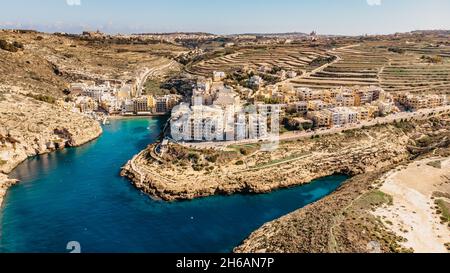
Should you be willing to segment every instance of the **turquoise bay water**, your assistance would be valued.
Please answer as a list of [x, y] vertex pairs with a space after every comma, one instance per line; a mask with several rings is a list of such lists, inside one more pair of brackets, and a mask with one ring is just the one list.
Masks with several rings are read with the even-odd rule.
[[12, 173], [13, 177], [20, 179], [21, 183], [11, 188], [6, 196], [0, 215], [0, 252], [68, 252], [65, 247], [69, 241], [79, 241], [82, 252], [130, 252], [134, 253], [149, 252], [229, 252], [252, 232], [263, 224], [319, 199], [335, 190], [348, 177], [336, 176], [320, 179], [308, 185], [261, 195], [247, 195], [219, 196], [184, 202], [169, 203], [153, 200], [135, 189], [127, 180], [119, 176], [119, 170], [129, 158], [155, 140], [159, 133], [164, 120], [154, 119], [113, 120], [111, 125], [104, 128], [104, 135], [99, 139], [79, 148], [68, 149], [30, 159], [22, 164]]

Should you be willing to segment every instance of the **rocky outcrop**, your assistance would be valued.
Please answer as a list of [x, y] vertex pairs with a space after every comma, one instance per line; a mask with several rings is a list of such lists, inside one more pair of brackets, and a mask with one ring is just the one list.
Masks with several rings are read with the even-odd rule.
[[[391, 218], [385, 218], [381, 219], [374, 216], [374, 212], [383, 206], [390, 206], [396, 199], [380, 190], [391, 170], [398, 166], [390, 166], [377, 171], [358, 175], [350, 179], [334, 193], [318, 201], [264, 225], [255, 231], [240, 245], [233, 250], [237, 253], [371, 253], [411, 252], [411, 249], [404, 247], [405, 239], [391, 230], [395, 221]], [[417, 165], [421, 158], [440, 155], [446, 157], [450, 156], [450, 147], [437, 149], [432, 153], [422, 154], [418, 160], [406, 160], [399, 165], [397, 170], [405, 169], [408, 164]], [[413, 215], [419, 212], [414, 211]], [[400, 211], [405, 211], [404, 207]], [[433, 223], [423, 223], [424, 225]]]
[[[374, 212], [384, 206], [388, 207], [399, 200], [383, 192], [383, 186], [389, 179], [391, 171], [407, 170], [407, 166], [419, 166], [422, 159], [430, 157], [445, 158], [450, 157], [450, 143], [443, 141], [448, 138], [450, 133], [448, 121], [432, 127], [429, 123], [421, 124], [416, 128], [415, 133], [428, 126], [427, 135], [416, 134], [417, 138], [408, 145], [411, 150], [420, 150], [419, 154], [413, 154], [410, 158], [405, 160], [398, 165], [387, 166], [379, 170], [358, 175], [350, 179], [334, 193], [314, 203], [264, 225], [254, 232], [239, 246], [233, 250], [237, 253], [319, 253], [339, 252], [343, 253], [392, 252], [411, 252], [412, 250], [404, 247], [405, 239], [391, 230], [396, 220], [388, 217], [378, 218], [374, 216]], [[439, 183], [439, 187], [432, 186], [434, 191], [440, 187], [448, 187], [446, 183]], [[436, 147], [432, 150], [428, 149], [417, 149], [425, 146]], [[413, 210], [412, 215], [419, 214], [420, 208]], [[418, 205], [417, 201], [407, 204]], [[427, 188], [421, 184], [420, 189]], [[435, 225], [432, 223], [425, 223], [421, 226], [428, 224]], [[405, 206], [400, 211], [406, 211]], [[393, 215], [399, 215], [398, 211]], [[425, 182], [430, 184], [430, 180]], [[408, 229], [404, 229], [406, 233]]]
[[123, 168], [122, 175], [129, 177], [138, 188], [154, 197], [169, 201], [190, 199], [218, 194], [249, 193], [265, 193], [276, 189], [290, 187], [310, 182], [314, 179], [339, 173], [355, 175], [376, 171], [385, 167], [395, 165], [410, 157], [409, 145], [413, 143], [416, 135], [436, 133], [428, 121], [414, 123], [413, 125], [404, 124], [376, 126], [368, 129], [348, 132], [339, 135], [327, 136], [322, 138], [282, 143], [276, 151], [271, 153], [259, 152], [230, 161], [211, 164], [203, 163], [206, 167], [200, 170], [173, 159], [166, 161], [164, 157], [156, 158], [151, 147], [134, 158]]
[[3, 174], [0, 173], [0, 207], [1, 207], [3, 200], [4, 197], [9, 187], [10, 187], [18, 182], [17, 180], [8, 178], [7, 175]]
[[7, 174], [13, 170], [17, 165], [29, 157], [50, 152], [67, 147], [79, 146], [92, 140], [100, 136], [102, 132], [101, 127], [98, 122], [76, 113], [73, 113], [54, 105], [32, 99], [18, 94], [10, 93], [0, 93], [1, 97], [0, 103], [0, 172]]

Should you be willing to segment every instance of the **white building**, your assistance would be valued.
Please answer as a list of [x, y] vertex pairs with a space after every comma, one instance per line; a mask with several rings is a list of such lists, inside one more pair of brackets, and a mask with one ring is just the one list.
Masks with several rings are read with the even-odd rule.
[[263, 79], [259, 76], [255, 76], [257, 75], [253, 76], [249, 79], [249, 86], [257, 88], [260, 88], [264, 83]]
[[341, 126], [346, 124], [350, 124], [357, 123], [358, 121], [358, 112], [357, 112], [346, 107], [337, 107], [335, 108], [324, 110], [329, 112], [331, 116], [331, 122], [333, 126]]
[[226, 73], [221, 71], [214, 71], [213, 74], [213, 80], [214, 82], [218, 82], [224, 80], [226, 77]]

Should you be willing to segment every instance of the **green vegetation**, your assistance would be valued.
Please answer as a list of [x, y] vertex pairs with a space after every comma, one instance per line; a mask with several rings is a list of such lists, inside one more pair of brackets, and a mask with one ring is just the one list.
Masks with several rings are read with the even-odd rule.
[[260, 149], [260, 145], [258, 144], [247, 144], [243, 145], [231, 145], [227, 147], [230, 149], [232, 149], [238, 152], [242, 155], [247, 156], [251, 154]]
[[336, 60], [338, 58], [335, 56], [329, 56], [325, 57], [321, 56], [316, 58], [312, 61], [310, 63], [311, 66], [316, 66], [318, 67], [324, 65], [328, 63], [330, 63]]
[[443, 59], [442, 57], [437, 55], [435, 56], [428, 56], [424, 55], [420, 58], [424, 61], [432, 64], [436, 64], [443, 63]]
[[427, 165], [435, 168], [440, 169], [442, 168], [442, 162], [440, 161], [435, 161], [427, 163]]
[[266, 83], [270, 85], [275, 84], [279, 81], [280, 81], [280, 78], [278, 76], [270, 74], [266, 74], [262, 73], [264, 74], [260, 74], [260, 76]]
[[282, 122], [285, 128], [289, 131], [298, 131], [303, 130], [302, 124], [296, 120], [291, 118], [285, 117]]
[[209, 155], [205, 156], [205, 158], [208, 162], [215, 163], [217, 162], [219, 156], [216, 154], [211, 154], [213, 155]]
[[394, 122], [394, 126], [397, 128], [402, 130], [403, 131], [407, 132], [415, 128], [414, 127], [414, 126], [410, 124], [410, 123], [405, 120], [402, 120], [398, 122], [396, 121]]
[[442, 215], [441, 218], [441, 220], [447, 223], [450, 222], [450, 203], [445, 201], [441, 199], [437, 199], [439, 200], [435, 200], [435, 203], [438, 207], [438, 213]]
[[396, 47], [391, 47], [387, 49], [389, 50], [387, 51], [396, 53], [400, 54], [404, 54], [406, 52], [405, 49], [400, 48]]
[[53, 97], [48, 95], [39, 94], [35, 94], [29, 93], [25, 95], [29, 97], [30, 97], [36, 100], [48, 103], [54, 104], [56, 101], [57, 100]]
[[368, 208], [369, 207], [377, 207], [384, 204], [392, 205], [393, 203], [393, 197], [379, 190], [374, 190], [370, 192], [361, 197], [361, 198], [358, 202], [358, 204], [362, 207]]
[[279, 104], [281, 103], [280, 99], [274, 98], [266, 98], [262, 96], [258, 96], [256, 99], [257, 101], [261, 101], [265, 103], [263, 104]]
[[188, 155], [188, 159], [193, 162], [196, 163], [198, 163], [200, 159], [200, 155], [197, 153], [190, 152]]
[[176, 93], [176, 89], [175, 91], [173, 90], [163, 89], [160, 82], [150, 79], [148, 79], [144, 86], [143, 94], [145, 95], [162, 96]]
[[23, 49], [24, 47], [22, 43], [15, 41], [12, 43], [7, 42], [6, 40], [0, 39], [0, 49], [2, 49], [11, 52], [16, 52]]
[[258, 169], [263, 168], [270, 167], [274, 165], [282, 164], [287, 162], [303, 158], [309, 154], [310, 153], [295, 153], [297, 154], [293, 154], [284, 158], [282, 158], [263, 163], [257, 165], [253, 168], [251, 169]]

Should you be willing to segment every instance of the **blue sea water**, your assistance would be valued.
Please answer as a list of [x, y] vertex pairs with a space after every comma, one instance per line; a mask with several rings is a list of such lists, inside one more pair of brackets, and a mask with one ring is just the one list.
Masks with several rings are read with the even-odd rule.
[[81, 251], [90, 253], [105, 252], [109, 253], [124, 252], [129, 253], [229, 252], [252, 232], [266, 222], [270, 221], [317, 200], [329, 194], [339, 187], [348, 177], [342, 176], [333, 176], [317, 180], [307, 185], [260, 195], [217, 196], [190, 201], [170, 203], [154, 200], [136, 190], [127, 179], [119, 177], [119, 170], [130, 158], [156, 139], [165, 120], [158, 118], [142, 118], [138, 119], [116, 120], [109, 126], [104, 127], [104, 134], [98, 139], [86, 145], [32, 158], [20, 165], [11, 175], [22, 182], [9, 190], [0, 213], [0, 252], [53, 253], [65, 253], [67, 242], [76, 241], [81, 244]]

